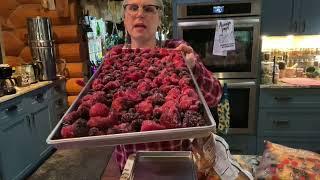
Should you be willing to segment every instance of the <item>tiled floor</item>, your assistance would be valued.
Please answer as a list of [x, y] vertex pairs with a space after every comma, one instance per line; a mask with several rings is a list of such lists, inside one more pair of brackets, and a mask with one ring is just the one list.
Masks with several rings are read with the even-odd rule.
[[99, 180], [103, 174], [113, 151], [113, 147], [102, 147], [100, 148], [77, 149], [63, 150], [58, 150], [50, 157], [27, 179], [30, 180]]

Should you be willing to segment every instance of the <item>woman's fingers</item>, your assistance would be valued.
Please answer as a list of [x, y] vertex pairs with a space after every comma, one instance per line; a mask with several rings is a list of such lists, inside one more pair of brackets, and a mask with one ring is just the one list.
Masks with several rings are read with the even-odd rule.
[[193, 52], [193, 48], [190, 46], [184, 44], [180, 44], [179, 46], [175, 48], [175, 50], [179, 50], [183, 52], [185, 54], [192, 53]]
[[190, 53], [186, 54], [186, 55], [185, 59], [188, 66], [192, 69], [195, 65], [196, 59], [196, 55], [195, 57], [194, 53]]

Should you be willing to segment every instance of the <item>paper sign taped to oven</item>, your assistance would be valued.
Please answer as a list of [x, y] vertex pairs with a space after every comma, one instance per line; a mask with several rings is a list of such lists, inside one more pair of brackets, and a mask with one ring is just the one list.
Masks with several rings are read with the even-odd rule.
[[218, 20], [217, 22], [215, 34], [213, 49], [213, 55], [225, 56], [227, 55], [227, 51], [231, 50], [235, 50], [235, 46], [234, 29], [234, 21], [232, 20]]

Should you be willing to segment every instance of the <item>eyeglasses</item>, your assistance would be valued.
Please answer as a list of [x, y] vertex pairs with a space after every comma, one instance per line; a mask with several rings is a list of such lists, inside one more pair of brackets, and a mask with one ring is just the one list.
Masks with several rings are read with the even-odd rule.
[[[161, 10], [160, 6], [154, 5], [144, 5], [142, 6], [143, 12], [144, 14], [149, 15], [154, 15], [160, 10]], [[137, 13], [138, 13], [141, 6], [140, 6], [137, 4], [127, 4], [125, 5], [124, 6], [124, 10], [129, 14], [133, 16], [137, 15]]]

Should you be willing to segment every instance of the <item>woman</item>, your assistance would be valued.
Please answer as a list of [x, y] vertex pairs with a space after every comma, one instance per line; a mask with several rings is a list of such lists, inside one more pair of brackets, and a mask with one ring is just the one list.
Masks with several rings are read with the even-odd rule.
[[[125, 44], [123, 48], [153, 48], [157, 47], [157, 42], [155, 35], [161, 24], [161, 18], [163, 14], [163, 4], [162, 0], [124, 0], [123, 4], [124, 16], [124, 24], [128, 38], [130, 37], [129, 42], [132, 44]], [[216, 106], [220, 99], [222, 93], [220, 84], [204, 66], [197, 59], [198, 56], [193, 53], [193, 49], [182, 41], [168, 41], [164, 44], [166, 48], [174, 48], [183, 51], [186, 55], [187, 62], [192, 68], [198, 83], [203, 93], [208, 105], [212, 107]], [[116, 147], [115, 154], [116, 152], [116, 158], [121, 170], [122, 171], [129, 155], [139, 150], [162, 151], [172, 151], [187, 150], [190, 143], [188, 140], [174, 140], [176, 141], [157, 142], [141, 144], [120, 145]]]

